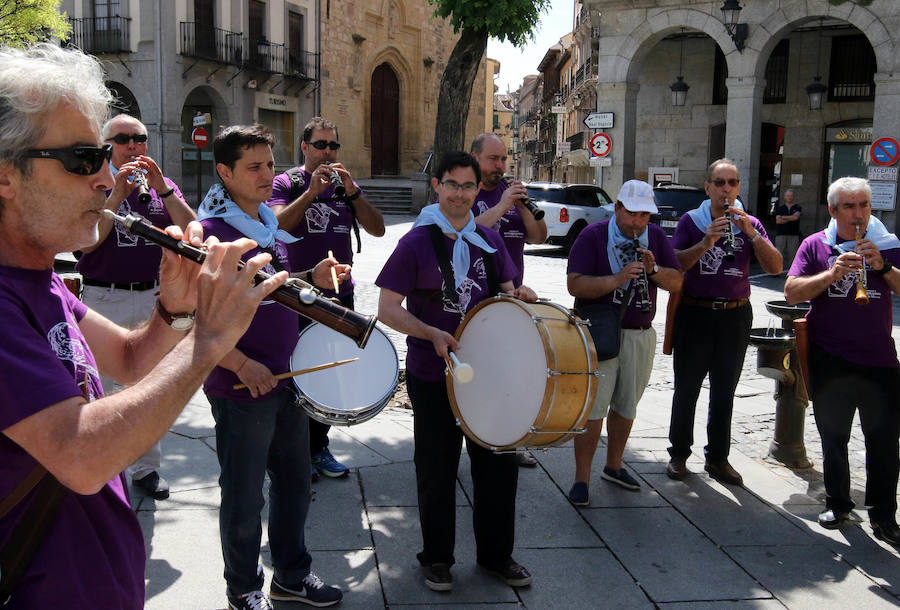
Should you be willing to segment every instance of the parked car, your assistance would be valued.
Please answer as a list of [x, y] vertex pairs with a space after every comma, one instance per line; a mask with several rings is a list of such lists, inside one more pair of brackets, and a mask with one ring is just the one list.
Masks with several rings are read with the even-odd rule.
[[669, 237], [673, 235], [679, 220], [687, 212], [698, 207], [708, 196], [702, 188], [672, 183], [654, 186], [654, 197], [659, 213], [651, 216], [651, 222], [660, 225]]
[[612, 200], [606, 192], [598, 186], [586, 184], [565, 184], [542, 182], [525, 183], [527, 192], [536, 205], [546, 213], [544, 219], [548, 228], [548, 243], [562, 246], [567, 254], [576, 238], [585, 227], [592, 223], [604, 220], [613, 215]]

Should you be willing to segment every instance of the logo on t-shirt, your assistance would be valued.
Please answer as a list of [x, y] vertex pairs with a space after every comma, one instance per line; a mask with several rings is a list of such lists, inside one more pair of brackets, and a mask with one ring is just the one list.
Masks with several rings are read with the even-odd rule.
[[309, 233], [324, 233], [328, 228], [332, 215], [337, 216], [339, 212], [326, 203], [318, 202], [313, 202], [306, 211], [307, 229]]
[[[855, 271], [847, 274], [834, 282], [828, 287], [827, 296], [837, 298], [843, 298], [847, 296], [859, 280], [859, 271]], [[828, 258], [828, 269], [832, 268], [837, 255], [833, 255]]]
[[[482, 200], [476, 201], [476, 206], [478, 210], [478, 216], [488, 211], [490, 208], [486, 202]], [[506, 214], [509, 214], [511, 210], [500, 217], [496, 223], [491, 227], [495, 230], [499, 232], [502, 223], [506, 223], [510, 221], [506, 216]]]
[[725, 251], [718, 246], [714, 246], [703, 254], [699, 260], [699, 271], [701, 275], [713, 275], [717, 274], [724, 260]]
[[[117, 246], [122, 247], [133, 247], [138, 245], [138, 236], [127, 231], [123, 225], [115, 221], [113, 224], [116, 232], [117, 242]], [[123, 200], [118, 209], [118, 215], [126, 216], [132, 213], [132, 209], [127, 200]]]
[[99, 373], [89, 362], [87, 356], [87, 349], [75, 330], [68, 322], [59, 322], [51, 328], [47, 335], [48, 343], [61, 361], [70, 362], [74, 371], [74, 378], [89, 401], [95, 398], [89, 378], [99, 379]]
[[[446, 312], [457, 314], [463, 317], [468, 310], [471, 300], [472, 289], [476, 287], [479, 291], [483, 290], [482, 286], [469, 277], [466, 277], [460, 286], [456, 290], [458, 303], [454, 303], [447, 299], [446, 294], [446, 285], [442, 280], [441, 290], [443, 307]], [[487, 275], [483, 257], [479, 257], [472, 266], [472, 270], [476, 278], [480, 280], [486, 280]]]

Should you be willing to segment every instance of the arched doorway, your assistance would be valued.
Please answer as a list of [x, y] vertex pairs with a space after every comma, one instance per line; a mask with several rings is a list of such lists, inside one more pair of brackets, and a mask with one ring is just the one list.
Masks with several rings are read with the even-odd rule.
[[115, 98], [115, 100], [110, 107], [110, 114], [113, 116], [124, 113], [141, 120], [141, 112], [137, 101], [134, 95], [127, 86], [121, 83], [113, 81], [108, 81], [105, 85]]
[[[181, 117], [182, 132], [181, 139], [182, 182], [179, 186], [188, 203], [197, 207], [208, 189], [216, 180], [211, 141], [215, 135], [216, 125], [229, 125], [229, 118], [226, 108], [217, 92], [210, 87], [202, 86], [194, 89], [189, 93], [182, 108]], [[207, 114], [211, 117], [210, 123], [204, 126], [209, 134], [210, 144], [199, 150], [191, 141], [191, 134], [194, 128], [193, 120], [195, 116]]]
[[372, 154], [371, 159], [371, 175], [397, 175], [399, 170], [399, 83], [395, 72], [386, 61], [377, 67], [372, 74], [371, 85], [371, 106], [370, 137]]

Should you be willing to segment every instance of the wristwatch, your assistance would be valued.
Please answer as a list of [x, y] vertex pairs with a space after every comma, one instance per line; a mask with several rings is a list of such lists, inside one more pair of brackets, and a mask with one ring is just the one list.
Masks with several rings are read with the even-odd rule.
[[887, 259], [883, 259], [883, 267], [879, 270], [875, 270], [875, 274], [876, 273], [880, 275], [883, 276], [890, 272], [893, 267], [893, 263]]
[[651, 272], [647, 274], [648, 277], [652, 277], [654, 275], [659, 272], [659, 268], [658, 264], [655, 263], [653, 267]]
[[173, 314], [166, 310], [159, 299], [156, 300], [156, 308], [163, 321], [176, 331], [187, 331], [191, 329], [194, 324], [195, 314], [189, 313]]

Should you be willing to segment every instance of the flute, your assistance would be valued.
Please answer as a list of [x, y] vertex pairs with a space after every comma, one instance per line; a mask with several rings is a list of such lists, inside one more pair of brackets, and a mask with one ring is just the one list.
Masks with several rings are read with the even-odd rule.
[[[855, 304], [862, 306], [869, 304], [869, 298], [867, 294], [867, 279], [865, 265], [865, 258], [863, 257], [860, 267], [857, 273]], [[858, 246], [858, 243], [863, 237], [861, 224], [856, 224], [856, 234], [855, 238]]]
[[[313, 286], [296, 278], [290, 278], [286, 283], [279, 287], [267, 297], [305, 317], [322, 324], [354, 340], [360, 349], [364, 348], [375, 325], [376, 319], [373, 315], [366, 316], [332, 301], [319, 296]], [[144, 238], [189, 259], [201, 265], [208, 255], [206, 251], [174, 238], [154, 226], [139, 215], [133, 214], [124, 217], [104, 208], [101, 212], [107, 218], [120, 222], [130, 233]], [[272, 276], [259, 270], [253, 278], [257, 285]], [[243, 262], [238, 262], [238, 269], [244, 268]]]
[[[523, 204], [533, 216], [536, 221], [540, 221], [544, 218], [545, 212], [536, 205], [531, 198], [526, 196], [521, 199]], [[511, 177], [505, 176], [500, 179], [508, 186], [512, 179]]]

